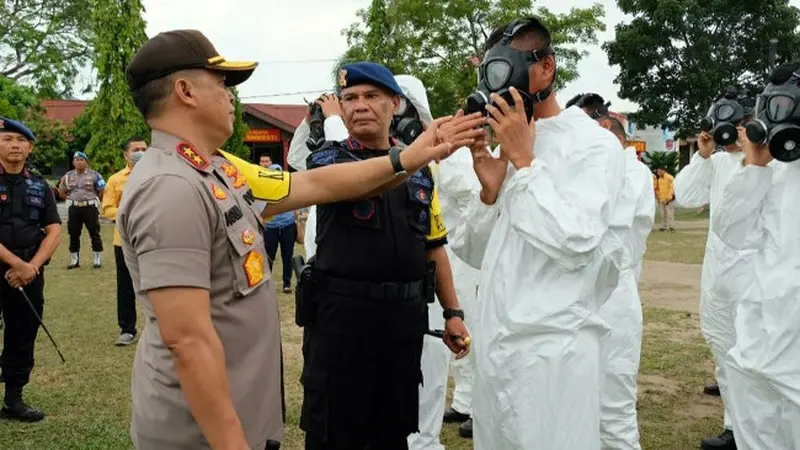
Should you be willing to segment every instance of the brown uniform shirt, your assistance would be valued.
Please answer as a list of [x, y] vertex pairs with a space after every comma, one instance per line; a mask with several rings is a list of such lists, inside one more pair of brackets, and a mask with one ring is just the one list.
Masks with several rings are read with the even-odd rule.
[[244, 177], [220, 155], [206, 161], [176, 137], [154, 130], [151, 146], [130, 175], [118, 213], [118, 222], [125, 259], [147, 318], [135, 355], [132, 380], [133, 411], [131, 433], [138, 448], [151, 450], [170, 449], [207, 449], [208, 444], [192, 415], [180, 386], [169, 349], [163, 344], [147, 291], [169, 287], [192, 287], [210, 290], [211, 318], [223, 345], [232, 400], [250, 445], [261, 450], [268, 439], [281, 440], [283, 436], [280, 363], [280, 328], [277, 300], [264, 252], [263, 232], [259, 215], [253, 208]]

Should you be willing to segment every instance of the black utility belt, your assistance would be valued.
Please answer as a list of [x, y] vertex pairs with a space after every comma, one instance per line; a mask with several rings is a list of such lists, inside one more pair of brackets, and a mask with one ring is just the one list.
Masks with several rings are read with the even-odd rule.
[[408, 282], [375, 282], [355, 281], [321, 274], [314, 277], [318, 285], [319, 292], [381, 302], [403, 302], [415, 300], [421, 300], [425, 298], [424, 291], [425, 284], [424, 280], [420, 280]]

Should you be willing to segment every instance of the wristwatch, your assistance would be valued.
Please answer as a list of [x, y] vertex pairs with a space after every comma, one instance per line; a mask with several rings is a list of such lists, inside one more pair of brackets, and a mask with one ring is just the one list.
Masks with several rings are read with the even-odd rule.
[[396, 176], [404, 176], [408, 174], [406, 170], [403, 166], [400, 160], [400, 154], [403, 149], [396, 147], [392, 147], [389, 151], [388, 155]]
[[464, 320], [465, 316], [463, 310], [459, 309], [445, 309], [443, 313], [443, 316], [445, 320], [446, 321], [453, 318], [457, 317], [463, 320]]

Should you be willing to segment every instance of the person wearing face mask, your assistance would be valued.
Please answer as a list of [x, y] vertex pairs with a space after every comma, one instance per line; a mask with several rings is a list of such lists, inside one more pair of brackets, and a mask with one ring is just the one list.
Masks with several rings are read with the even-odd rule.
[[[641, 450], [636, 409], [637, 391], [637, 378], [640, 362], [643, 326], [642, 310], [638, 290], [638, 286], [647, 239], [653, 227], [655, 213], [654, 192], [650, 169], [638, 160], [635, 148], [629, 147], [625, 150], [625, 183], [611, 222], [611, 228], [618, 232], [625, 245], [625, 252], [618, 285], [611, 296], [599, 310], [599, 316], [609, 324], [610, 331], [603, 345], [603, 381], [601, 399], [600, 429], [603, 450]], [[623, 147], [625, 144], [626, 134], [623, 126], [617, 119], [610, 116], [607, 103], [597, 94], [585, 94], [572, 99], [567, 105], [573, 104], [581, 108], [601, 126], [614, 134]]]
[[[711, 350], [716, 367], [716, 378], [724, 408], [724, 427], [721, 434], [703, 440], [702, 445], [703, 450], [727, 450], [736, 448], [728, 401], [733, 392], [728, 389], [725, 358], [736, 341], [734, 326], [736, 306], [752, 281], [753, 259], [754, 253], [746, 249], [740, 249], [726, 245], [714, 231], [717, 212], [722, 203], [723, 190], [745, 157], [735, 128], [745, 121], [749, 113], [739, 101], [736, 90], [730, 87], [725, 95], [711, 106], [707, 116], [699, 123], [702, 130], [697, 139], [698, 150], [692, 157], [689, 164], [678, 173], [674, 181], [675, 200], [678, 205], [687, 208], [698, 208], [706, 204], [710, 205], [709, 231], [702, 268], [700, 304], [700, 324], [703, 335]], [[714, 387], [708, 386], [705, 391], [711, 392]], [[714, 152], [718, 145], [723, 150]]]
[[[113, 244], [116, 267], [117, 295], [117, 308], [118, 324], [120, 328], [120, 333], [115, 343], [118, 346], [126, 346], [133, 343], [137, 334], [136, 325], [137, 318], [136, 311], [136, 298], [130, 274], [124, 259], [119, 232], [115, 226], [113, 240]], [[142, 137], [132, 137], [125, 142], [123, 149], [127, 166], [110, 177], [107, 183], [102, 203], [102, 213], [104, 217], [112, 222], [116, 221], [118, 208], [121, 202], [124, 187], [134, 166], [143, 155], [147, 148], [147, 143]]]
[[800, 284], [796, 275], [800, 234], [796, 196], [800, 189], [800, 109], [800, 62], [795, 61], [778, 66], [771, 74], [766, 87], [757, 99], [754, 120], [738, 130], [744, 156], [721, 191], [718, 204], [712, 206], [712, 214], [716, 210], [712, 231], [727, 245], [736, 250], [754, 252], [749, 269], [753, 274], [741, 288], [745, 290], [738, 299], [735, 321], [735, 343], [725, 359], [729, 395], [727, 404], [738, 450], [790, 450], [800, 448], [800, 361]]
[[574, 107], [562, 111], [552, 93], [557, 63], [548, 28], [536, 18], [523, 18], [495, 30], [485, 44], [488, 49], [481, 64], [479, 91], [470, 97], [473, 107], [482, 105], [501, 148], [496, 158], [484, 144], [472, 146], [473, 166], [481, 186], [453, 233], [453, 251], [480, 272], [476, 319], [472, 324], [476, 365], [473, 399], [474, 443], [475, 450], [571, 449], [600, 450], [601, 341], [610, 329], [598, 311], [617, 286], [624, 261], [625, 243], [612, 227], [625, 179], [625, 155], [616, 137], [601, 127], [581, 109]]

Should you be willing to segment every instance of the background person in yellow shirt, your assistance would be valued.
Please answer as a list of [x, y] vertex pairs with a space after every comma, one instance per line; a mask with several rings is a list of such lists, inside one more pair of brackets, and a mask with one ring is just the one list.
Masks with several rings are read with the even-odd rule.
[[[117, 290], [117, 302], [118, 324], [121, 330], [115, 345], [120, 346], [130, 345], [135, 339], [137, 333], [136, 324], [135, 292], [130, 274], [125, 262], [121, 245], [121, 239], [118, 231], [115, 226], [113, 242], [116, 266]], [[123, 189], [136, 162], [144, 153], [148, 146], [145, 140], [139, 137], [132, 137], [123, 145], [124, 153], [127, 163], [126, 167], [110, 177], [107, 184], [102, 202], [102, 213], [108, 220], [116, 221], [117, 211], [121, 201]]]
[[674, 190], [674, 177], [661, 168], [656, 170], [656, 176], [654, 179], [654, 186], [657, 202], [658, 200], [658, 211], [661, 218], [661, 224], [659, 230], [662, 231], [668, 230], [674, 233], [674, 203], [675, 199]]

